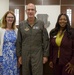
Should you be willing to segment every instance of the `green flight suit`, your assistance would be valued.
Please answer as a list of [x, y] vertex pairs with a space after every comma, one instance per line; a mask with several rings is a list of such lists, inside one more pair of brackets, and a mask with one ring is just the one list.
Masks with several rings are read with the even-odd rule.
[[17, 45], [17, 54], [18, 58], [20, 56], [22, 56], [22, 74], [25, 75], [43, 75], [43, 57], [46, 56], [46, 58], [49, 54], [49, 42], [47, 30], [44, 28], [44, 23], [41, 21], [36, 19], [34, 24], [33, 27], [30, 26], [27, 20], [20, 23], [18, 30]]

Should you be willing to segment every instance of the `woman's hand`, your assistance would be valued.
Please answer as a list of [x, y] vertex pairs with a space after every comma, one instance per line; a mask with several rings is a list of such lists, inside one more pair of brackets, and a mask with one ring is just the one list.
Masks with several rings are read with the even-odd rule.
[[53, 67], [53, 62], [51, 61], [50, 60], [49, 65], [52, 69]]
[[70, 62], [66, 64], [66, 68], [67, 67], [65, 71], [67, 71], [68, 74], [72, 74], [74, 71], [74, 64], [73, 66]]

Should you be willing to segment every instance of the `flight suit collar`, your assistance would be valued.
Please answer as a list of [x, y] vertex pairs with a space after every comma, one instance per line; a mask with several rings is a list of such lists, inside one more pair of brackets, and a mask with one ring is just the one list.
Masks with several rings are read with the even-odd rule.
[[[34, 25], [35, 24], [38, 22], [38, 19], [35, 17]], [[28, 22], [28, 18], [26, 21], [27, 24], [30, 24]]]

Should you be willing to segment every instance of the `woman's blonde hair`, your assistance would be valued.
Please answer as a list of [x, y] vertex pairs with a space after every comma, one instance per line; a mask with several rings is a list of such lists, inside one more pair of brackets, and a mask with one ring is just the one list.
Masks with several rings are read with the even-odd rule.
[[14, 16], [14, 20], [12, 24], [12, 29], [15, 29], [16, 28], [15, 24], [16, 20], [16, 18], [13, 12], [11, 11], [7, 11], [4, 15], [2, 19], [2, 23], [1, 27], [4, 28], [8, 27], [7, 26], [7, 23], [6, 18], [9, 13], [10, 13]]

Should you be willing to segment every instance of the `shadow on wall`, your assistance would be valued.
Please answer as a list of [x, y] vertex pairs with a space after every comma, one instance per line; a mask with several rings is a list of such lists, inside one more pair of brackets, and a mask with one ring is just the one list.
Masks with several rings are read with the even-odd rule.
[[45, 25], [45, 26], [47, 29], [50, 25], [50, 21], [48, 21], [48, 16], [49, 18], [48, 14], [37, 14], [37, 17], [38, 19], [43, 21]]

